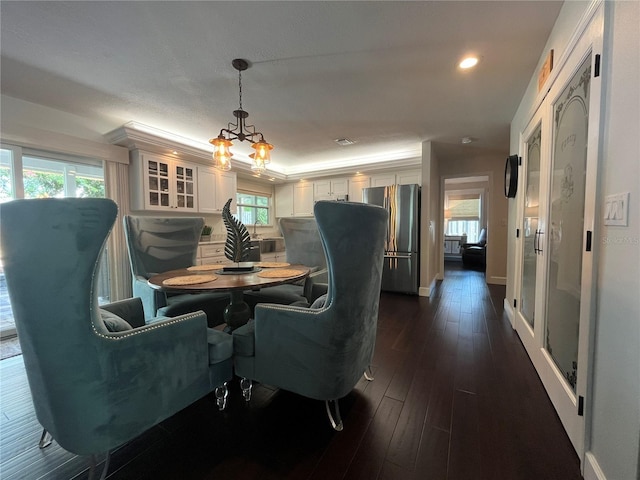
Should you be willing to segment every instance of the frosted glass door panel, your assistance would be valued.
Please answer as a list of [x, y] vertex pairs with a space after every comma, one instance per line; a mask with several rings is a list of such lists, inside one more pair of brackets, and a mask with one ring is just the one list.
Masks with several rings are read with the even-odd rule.
[[579, 338], [584, 216], [587, 149], [588, 114], [591, 61], [589, 56], [583, 63], [554, 104], [551, 194], [547, 239], [548, 257], [548, 276], [546, 302], [546, 348], [574, 391], [576, 386]]
[[522, 263], [522, 286], [521, 313], [530, 326], [534, 327], [535, 315], [535, 300], [537, 261], [540, 235], [538, 222], [539, 218], [540, 169], [541, 147], [541, 126], [539, 124], [527, 141], [527, 156], [526, 161], [524, 223], [523, 227], [524, 237], [524, 246]]

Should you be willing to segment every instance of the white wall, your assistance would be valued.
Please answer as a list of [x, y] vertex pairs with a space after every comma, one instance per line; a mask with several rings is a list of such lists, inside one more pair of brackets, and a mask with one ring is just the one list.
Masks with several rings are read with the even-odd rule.
[[436, 281], [442, 277], [439, 271], [438, 255], [440, 254], [439, 244], [442, 237], [442, 228], [440, 219], [442, 218], [442, 209], [439, 198], [440, 194], [438, 158], [432, 142], [426, 140], [422, 145], [422, 175], [421, 208], [420, 257], [420, 281], [419, 296], [430, 296], [436, 285]]
[[630, 191], [629, 227], [602, 226], [598, 236], [600, 252], [598, 262], [595, 357], [593, 387], [593, 412], [590, 450], [608, 480], [622, 480], [638, 478], [640, 428], [640, 139], [640, 3], [636, 1], [607, 2], [603, 59], [604, 87], [604, 136], [602, 145], [600, 206], [605, 195]]
[[[603, 70], [603, 106], [601, 114], [604, 126], [601, 147], [598, 202], [601, 219], [605, 195], [630, 191], [629, 227], [604, 227], [601, 222], [595, 226], [598, 245], [596, 252], [597, 270], [594, 364], [591, 398], [587, 398], [592, 416], [587, 426], [585, 479], [630, 480], [639, 478], [640, 444], [640, 209], [640, 96], [639, 92], [640, 78], [640, 3], [636, 1], [606, 2], [604, 50], [602, 60]], [[569, 1], [564, 4], [527, 91], [513, 120], [511, 132], [511, 151], [518, 151], [519, 133], [525, 126], [537, 100], [537, 72], [549, 49], [554, 48], [554, 58], [560, 58], [589, 3]], [[515, 269], [515, 239], [509, 235], [507, 298], [513, 298]], [[515, 229], [515, 202], [509, 202], [509, 232]]]

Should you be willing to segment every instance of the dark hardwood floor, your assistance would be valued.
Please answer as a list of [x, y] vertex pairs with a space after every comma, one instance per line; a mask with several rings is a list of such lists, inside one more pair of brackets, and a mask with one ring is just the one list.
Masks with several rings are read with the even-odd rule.
[[[518, 480], [581, 479], [579, 461], [520, 342], [502, 310], [505, 287], [487, 286], [481, 272], [463, 270], [453, 263], [432, 298], [382, 293], [376, 352], [373, 367], [375, 382], [361, 381], [353, 392], [340, 401], [345, 427], [341, 433], [330, 428], [322, 403], [262, 385], [256, 385], [251, 403], [244, 404], [236, 382], [231, 385], [230, 404], [225, 412], [218, 412], [211, 398], [205, 398], [112, 453], [108, 479], [383, 479]], [[61, 450], [55, 443], [43, 451], [36, 448], [41, 430], [34, 416], [20, 356], [2, 361], [0, 475], [2, 479], [83, 479], [88, 477], [88, 460]]]

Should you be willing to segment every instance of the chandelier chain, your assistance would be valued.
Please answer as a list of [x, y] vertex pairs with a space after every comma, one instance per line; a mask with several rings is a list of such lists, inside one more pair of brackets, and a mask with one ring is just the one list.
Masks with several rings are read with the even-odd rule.
[[239, 109], [242, 110], [243, 110], [242, 105], [242, 81], [241, 76], [242, 74], [240, 70], [239, 72], [239, 82], [238, 80], [239, 88]]

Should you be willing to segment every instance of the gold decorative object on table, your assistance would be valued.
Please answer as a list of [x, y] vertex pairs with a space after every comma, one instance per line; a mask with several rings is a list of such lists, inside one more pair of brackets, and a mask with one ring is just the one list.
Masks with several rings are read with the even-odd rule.
[[163, 281], [163, 285], [172, 286], [181, 286], [201, 284], [210, 282], [215, 281], [218, 277], [215, 275], [187, 275], [183, 276], [180, 276], [169, 278]]

